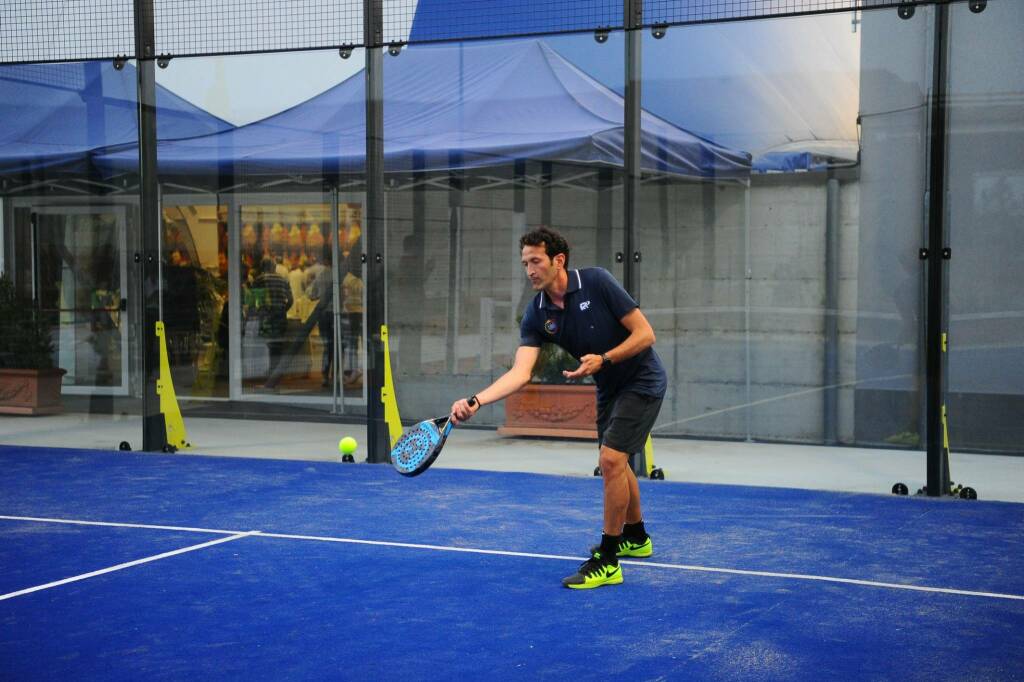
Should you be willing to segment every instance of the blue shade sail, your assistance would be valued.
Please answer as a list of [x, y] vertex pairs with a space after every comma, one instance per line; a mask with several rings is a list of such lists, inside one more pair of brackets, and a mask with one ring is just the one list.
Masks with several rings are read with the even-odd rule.
[[[624, 106], [620, 96], [574, 66], [541, 40], [410, 47], [397, 58], [385, 58], [384, 89], [385, 165], [387, 172], [455, 170], [503, 166], [519, 159], [619, 167], [623, 166]], [[316, 97], [264, 120], [205, 137], [161, 142], [158, 153], [160, 173], [198, 175], [230, 172], [265, 175], [288, 173], [331, 175], [362, 172], [365, 158], [365, 76], [361, 72]], [[645, 112], [642, 121], [642, 169], [696, 178], [735, 178], [749, 175], [750, 155], [715, 144]], [[127, 149], [104, 155], [99, 161], [111, 174], [131, 170], [137, 165], [137, 154]]]
[[[130, 146], [137, 158], [137, 77], [135, 68], [129, 63], [117, 71], [111, 62], [68, 63], [0, 67], [0, 173], [27, 173], [58, 166], [70, 166], [81, 171], [92, 152], [119, 146]], [[204, 135], [233, 128], [230, 124], [208, 113], [162, 87], [157, 86], [157, 107], [158, 137], [163, 141]]]

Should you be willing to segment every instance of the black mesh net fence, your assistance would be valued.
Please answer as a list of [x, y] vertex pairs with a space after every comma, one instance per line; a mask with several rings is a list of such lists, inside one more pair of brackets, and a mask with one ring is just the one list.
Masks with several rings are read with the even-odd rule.
[[[302, 50], [363, 45], [363, 0], [153, 0], [156, 55], [190, 56]], [[384, 44], [450, 41], [620, 29], [624, 27], [624, 0], [381, 0]], [[135, 55], [133, 0], [6, 0], [0, 4], [0, 63], [84, 60]], [[642, 24], [646, 26], [686, 24], [929, 4], [936, 0], [643, 0]]]
[[158, 54], [181, 56], [263, 52], [325, 48], [363, 44], [363, 0], [154, 0], [156, 50]]
[[898, 6], [902, 4], [912, 5], [924, 3], [917, 0], [644, 0], [644, 25], [700, 23], [757, 18], [781, 17], [805, 14], [835, 12]]
[[4, 0], [0, 5], [0, 63], [44, 61], [70, 61], [106, 58], [134, 54], [134, 16], [132, 0]]

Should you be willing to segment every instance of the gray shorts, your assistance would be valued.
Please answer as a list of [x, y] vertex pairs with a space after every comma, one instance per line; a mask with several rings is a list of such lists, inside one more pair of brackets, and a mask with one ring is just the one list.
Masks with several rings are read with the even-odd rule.
[[597, 425], [599, 445], [606, 445], [611, 448], [629, 454], [642, 452], [648, 436], [656, 421], [663, 399], [659, 397], [645, 395], [630, 391], [625, 391], [615, 396], [610, 400], [598, 406]]

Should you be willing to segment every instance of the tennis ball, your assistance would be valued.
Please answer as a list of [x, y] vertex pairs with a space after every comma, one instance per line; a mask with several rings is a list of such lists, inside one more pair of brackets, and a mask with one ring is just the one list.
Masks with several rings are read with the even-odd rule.
[[346, 436], [339, 441], [339, 449], [342, 454], [353, 454], [357, 448], [357, 441], [353, 438], [349, 436]]

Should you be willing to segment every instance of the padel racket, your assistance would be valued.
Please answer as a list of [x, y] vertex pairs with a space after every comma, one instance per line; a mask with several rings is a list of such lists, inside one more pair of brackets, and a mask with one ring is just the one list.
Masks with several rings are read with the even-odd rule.
[[[446, 416], [420, 422], [409, 429], [398, 439], [391, 451], [391, 461], [395, 469], [404, 476], [411, 477], [419, 475], [432, 465], [439, 455], [453, 427], [450, 414]], [[476, 403], [475, 399], [470, 399], [469, 403], [472, 407]]]

